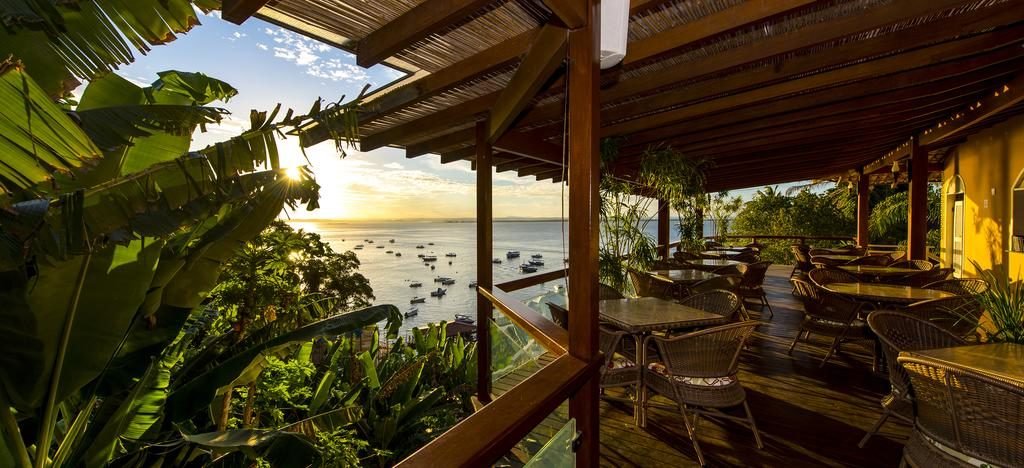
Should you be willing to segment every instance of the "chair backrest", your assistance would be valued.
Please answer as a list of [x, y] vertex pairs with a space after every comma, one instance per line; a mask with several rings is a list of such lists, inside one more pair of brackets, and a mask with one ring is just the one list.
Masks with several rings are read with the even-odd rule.
[[748, 263], [753, 263], [759, 261], [759, 257], [756, 253], [750, 252], [745, 252], [743, 253], [737, 254], [729, 257], [729, 259], [741, 262]]
[[682, 299], [680, 302], [683, 305], [707, 312], [726, 317], [734, 318], [742, 305], [738, 295], [732, 292], [724, 290], [711, 290], [711, 291], [695, 294]]
[[747, 321], [719, 326], [669, 338], [654, 336], [648, 339], [653, 339], [668, 371], [671, 375], [678, 376], [708, 378], [733, 376], [737, 372], [739, 352], [759, 322]]
[[721, 275], [716, 277], [700, 281], [695, 283], [688, 288], [691, 294], [697, 294], [717, 290], [722, 290], [735, 292], [742, 281], [742, 275]]
[[630, 270], [629, 275], [635, 290], [636, 295], [640, 297], [655, 297], [665, 299], [673, 299], [672, 291], [674, 286], [672, 282], [662, 280], [650, 274], [634, 270]]
[[832, 255], [835, 253], [829, 249], [816, 248], [812, 248], [806, 253], [811, 257], [822, 255]]
[[1024, 387], [965, 367], [949, 365], [918, 355], [898, 357], [910, 378], [914, 392], [916, 417], [915, 429], [939, 443], [980, 461], [982, 466], [1024, 466], [1024, 421], [1020, 416], [1024, 411]]
[[893, 251], [895, 252], [891, 252], [888, 254], [893, 260], [894, 261], [901, 261], [906, 260], [906, 253], [901, 251]]
[[847, 263], [847, 261], [834, 259], [829, 257], [820, 255], [816, 255], [811, 257], [811, 262], [816, 266], [835, 267], [843, 265]]
[[935, 299], [918, 302], [910, 305], [905, 309], [907, 313], [927, 321], [946, 330], [960, 337], [970, 337], [975, 335], [979, 327], [984, 310], [971, 296], [958, 296], [956, 297]]
[[843, 270], [831, 268], [818, 268], [807, 273], [812, 282], [819, 286], [824, 287], [832, 283], [856, 283], [861, 281], [857, 277]]
[[742, 272], [742, 280], [740, 286], [742, 288], [757, 288], [762, 286], [768, 269], [772, 263], [767, 261], [762, 262], [757, 262], [743, 265]]
[[546, 304], [551, 315], [551, 318], [554, 323], [567, 330], [569, 325], [569, 314], [568, 310], [558, 305], [548, 301]]
[[959, 296], [964, 296], [971, 297], [988, 291], [990, 287], [989, 283], [982, 279], [974, 278], [965, 278], [961, 279], [954, 279], [942, 280], [927, 284], [923, 288], [928, 289], [939, 290], [953, 293]]
[[890, 264], [887, 266], [894, 268], [902, 268], [915, 269], [923, 271], [928, 271], [934, 269], [935, 265], [928, 261], [924, 260], [903, 260], [901, 261], [897, 261]]
[[953, 274], [953, 268], [933, 268], [922, 273], [911, 276], [907, 278], [907, 284], [913, 286], [923, 287], [923, 286], [947, 279]]
[[887, 255], [868, 255], [847, 262], [846, 265], [854, 265], [877, 266], [888, 266], [893, 260]]
[[794, 278], [790, 281], [793, 283], [795, 295], [802, 303], [806, 315], [816, 316], [820, 314], [816, 311], [822, 307], [821, 289], [809, 281], [798, 278]]
[[790, 246], [793, 257], [797, 267], [798, 268], [803, 271], [808, 271], [813, 268], [810, 257], [807, 253], [806, 246], [795, 244]]
[[[622, 340], [626, 333], [606, 325], [599, 325], [599, 341], [600, 349], [604, 356], [606, 364], [612, 361], [615, 353], [619, 351]], [[606, 370], [608, 366], [603, 366], [602, 371]]]
[[623, 299], [625, 296], [619, 291], [613, 287], [609, 285], [603, 283], [599, 283], [599, 300], [619, 299]]
[[740, 264], [738, 265], [728, 265], [718, 266], [711, 269], [710, 268], [710, 272], [715, 274], [722, 275], [741, 275], [747, 264]]
[[867, 318], [869, 326], [881, 342], [888, 369], [889, 379], [894, 391], [905, 398], [910, 398], [910, 380], [905, 370], [897, 361], [900, 352], [958, 346], [965, 344], [964, 340], [940, 327], [923, 319], [907, 313], [888, 310], [879, 310], [871, 313]]

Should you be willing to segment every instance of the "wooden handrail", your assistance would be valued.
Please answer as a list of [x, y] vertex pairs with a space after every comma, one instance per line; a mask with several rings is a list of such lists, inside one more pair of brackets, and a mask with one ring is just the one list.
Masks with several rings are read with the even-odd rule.
[[568, 347], [568, 336], [566, 330], [538, 313], [507, 293], [499, 289], [489, 290], [478, 286], [478, 292], [487, 299], [512, 322], [523, 329], [548, 351], [556, 355], [566, 354]]
[[596, 369], [602, 360], [597, 359], [589, 363], [564, 353], [552, 362], [456, 425], [399, 463], [396, 467], [409, 468], [446, 466], [457, 467], [472, 467], [489, 466], [500, 457], [508, 452], [564, 401], [574, 394]]
[[786, 239], [796, 239], [801, 241], [802, 243], [808, 240], [822, 240], [845, 241], [852, 241], [855, 239], [851, 236], [810, 236], [788, 235], [765, 235], [752, 234], [748, 235], [737, 235], [715, 236], [705, 236], [704, 239], [773, 239], [777, 240]]
[[495, 285], [495, 287], [503, 291], [508, 292], [524, 289], [528, 287], [567, 277], [568, 273], [568, 269], [561, 269], [548, 272], [528, 276]]

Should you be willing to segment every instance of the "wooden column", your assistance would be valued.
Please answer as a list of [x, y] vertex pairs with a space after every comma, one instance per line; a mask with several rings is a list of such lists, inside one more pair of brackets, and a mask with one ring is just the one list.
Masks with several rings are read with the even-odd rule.
[[[488, 139], [488, 122], [482, 121], [476, 124], [476, 175], [477, 261], [477, 277], [478, 287], [490, 290], [493, 286], [493, 268], [491, 260], [493, 241], [492, 180], [492, 149]], [[489, 299], [477, 294], [477, 344], [478, 376], [477, 393], [480, 401], [489, 403], [491, 394], [491, 350], [490, 329], [493, 307]]]
[[670, 214], [669, 205], [667, 201], [660, 199], [658, 200], [657, 225], [657, 242], [660, 247], [659, 254], [665, 261], [671, 257], [671, 250], [668, 244], [671, 242], [670, 237]]
[[865, 174], [861, 168], [858, 183], [856, 215], [857, 223], [857, 244], [866, 249], [870, 242], [869, 235], [869, 220], [870, 212], [869, 208], [870, 196], [870, 174]]
[[697, 228], [699, 237], [703, 238], [705, 236], [704, 227], [705, 223], [704, 214], [703, 208], [697, 207], [699, 208], [695, 208], [695, 215], [698, 220], [698, 224]]
[[[569, 309], [572, 313], [568, 333], [569, 354], [588, 363], [598, 358], [598, 282], [599, 186], [600, 167], [599, 154], [600, 111], [599, 98], [599, 57], [600, 31], [599, 0], [579, 0], [585, 4], [586, 20], [584, 26], [571, 32], [569, 42], [568, 101], [569, 205], [569, 249], [570, 267], [568, 283], [568, 295]], [[599, 447], [599, 377], [596, 369], [578, 392], [570, 399], [569, 410], [582, 434], [577, 455], [577, 467], [598, 467]]]
[[927, 151], [920, 146], [916, 137], [911, 140], [911, 148], [908, 225], [908, 258], [912, 260], [927, 260], [926, 238], [927, 234], [927, 208], [928, 161]]

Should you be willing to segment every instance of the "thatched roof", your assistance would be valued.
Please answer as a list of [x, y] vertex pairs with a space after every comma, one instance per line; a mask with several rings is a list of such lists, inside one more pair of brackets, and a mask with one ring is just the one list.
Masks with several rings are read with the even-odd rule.
[[[1024, 2], [1017, 0], [752, 0], [632, 0], [628, 51], [624, 64], [602, 73], [602, 136], [622, 138], [623, 156], [613, 170], [624, 178], [637, 171], [640, 154], [651, 146], [670, 145], [687, 157], [703, 157], [715, 160], [708, 189], [715, 190], [827, 177], [868, 166], [876, 168], [903, 153], [888, 154], [912, 137], [969, 108], [1024, 72]], [[552, 13], [541, 0], [474, 1], [470, 0], [275, 0], [262, 9], [259, 15], [302, 33], [327, 40], [356, 53], [361, 64], [385, 60], [410, 72], [409, 77], [369, 97], [361, 123], [362, 146], [367, 150], [387, 144], [406, 148], [410, 157], [431, 153], [441, 154], [444, 162], [473, 158], [474, 122], [485, 119], [527, 52], [535, 48], [539, 29], [552, 22]], [[495, 164], [501, 169], [560, 181], [564, 80], [556, 73], [495, 146]], [[993, 114], [970, 115], [970, 132], [1022, 110], [1016, 102]], [[969, 130], [928, 142], [934, 158], [947, 153], [941, 150], [962, 140]], [[444, 12], [426, 9], [441, 4], [463, 8]], [[876, 180], [884, 184], [887, 171], [877, 170]]]

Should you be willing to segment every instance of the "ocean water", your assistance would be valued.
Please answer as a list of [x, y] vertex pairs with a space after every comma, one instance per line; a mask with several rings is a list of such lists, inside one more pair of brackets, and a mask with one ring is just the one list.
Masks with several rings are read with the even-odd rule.
[[[288, 223], [295, 228], [317, 233], [337, 251], [355, 251], [361, 263], [360, 272], [369, 279], [375, 297], [374, 304], [394, 304], [403, 312], [411, 307], [410, 300], [415, 297], [426, 297], [426, 302], [415, 305], [420, 313], [403, 321], [403, 330], [442, 320], [452, 321], [456, 314], [475, 315], [475, 289], [468, 286], [476, 277], [476, 222], [416, 221], [362, 222], [338, 221], [294, 221]], [[528, 262], [533, 254], [542, 254], [545, 265], [538, 268], [538, 273], [562, 268], [569, 244], [563, 241], [568, 231], [567, 223], [555, 220], [531, 221], [496, 221], [493, 228], [494, 243], [491, 258], [501, 258], [502, 264], [492, 264], [495, 284], [526, 276], [518, 267]], [[553, 291], [563, 285], [565, 281], [554, 281], [513, 292], [514, 296], [525, 301]], [[454, 278], [456, 283], [445, 287], [434, 281], [439, 275]], [[431, 263], [424, 263], [416, 254], [436, 255], [439, 260]], [[444, 297], [430, 297], [429, 293], [439, 287], [447, 289]], [[506, 251], [517, 250], [522, 254], [518, 259], [506, 259]], [[656, 223], [650, 222], [646, 229], [651, 236], [656, 236]], [[415, 281], [421, 282], [423, 287], [413, 288], [409, 284]], [[385, 252], [389, 250], [402, 253], [401, 258]], [[365, 247], [361, 250], [353, 250], [358, 243]], [[456, 257], [446, 257], [446, 253], [454, 253]]]

